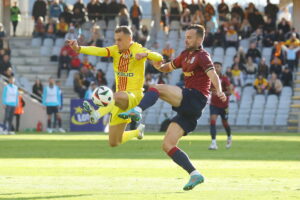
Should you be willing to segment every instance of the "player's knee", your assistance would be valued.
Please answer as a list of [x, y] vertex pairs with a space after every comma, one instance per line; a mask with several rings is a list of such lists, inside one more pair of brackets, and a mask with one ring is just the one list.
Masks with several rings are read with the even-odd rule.
[[228, 127], [229, 125], [229, 124], [227, 120], [222, 120], [222, 123], [224, 127]]
[[164, 141], [162, 145], [162, 148], [165, 153], [168, 153], [173, 147], [173, 145], [169, 144], [169, 143]]
[[210, 121], [210, 125], [213, 126], [217, 125], [216, 124], [216, 120], [212, 119]]

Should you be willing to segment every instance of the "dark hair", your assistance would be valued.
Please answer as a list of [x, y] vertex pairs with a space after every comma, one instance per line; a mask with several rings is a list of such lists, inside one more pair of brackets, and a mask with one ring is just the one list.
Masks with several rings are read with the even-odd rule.
[[133, 34], [132, 33], [131, 29], [127, 26], [120, 26], [115, 29], [115, 33], [119, 33], [123, 32], [123, 33], [132, 37]]
[[212, 64], [216, 65], [217, 64], [221, 66], [222, 68], [222, 63], [217, 61], [216, 61]]
[[204, 26], [196, 24], [194, 24], [190, 25], [187, 29], [188, 30], [195, 30], [198, 36], [203, 38], [205, 35], [205, 30]]

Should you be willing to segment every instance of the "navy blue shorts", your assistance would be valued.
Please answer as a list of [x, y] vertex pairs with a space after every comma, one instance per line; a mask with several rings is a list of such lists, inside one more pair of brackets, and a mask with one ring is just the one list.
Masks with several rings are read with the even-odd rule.
[[203, 109], [205, 108], [207, 101], [207, 99], [202, 93], [195, 89], [183, 88], [182, 91], [183, 98], [179, 107], [172, 107], [173, 110], [177, 112], [177, 114], [172, 120], [171, 118], [171, 122], [175, 122], [180, 125], [180, 126], [185, 132], [184, 136], [185, 135], [186, 135], [190, 132], [191, 132], [196, 129], [197, 124], [197, 120], [201, 117]]
[[47, 113], [47, 115], [55, 114], [58, 113], [58, 106], [48, 106], [46, 107]]
[[220, 115], [222, 120], [228, 120], [228, 107], [226, 108], [221, 108], [211, 105], [210, 106], [210, 115]]

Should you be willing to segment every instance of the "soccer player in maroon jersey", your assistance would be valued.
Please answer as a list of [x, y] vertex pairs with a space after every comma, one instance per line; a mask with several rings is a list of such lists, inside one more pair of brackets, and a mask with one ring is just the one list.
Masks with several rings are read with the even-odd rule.
[[176, 58], [172, 61], [164, 64], [161, 62], [154, 62], [153, 64], [155, 68], [162, 72], [169, 72], [181, 68], [184, 74], [184, 78], [185, 88], [181, 88], [177, 86], [162, 84], [156, 84], [151, 86], [138, 106], [125, 113], [120, 114], [119, 117], [124, 118], [129, 117], [134, 120], [139, 120], [141, 117], [141, 112], [150, 107], [160, 98], [173, 106], [173, 110], [177, 111], [177, 115], [172, 119], [165, 135], [162, 148], [172, 159], [176, 163], [190, 174], [190, 181], [182, 188], [185, 190], [190, 190], [204, 181], [204, 177], [200, 174], [192, 164], [186, 153], [177, 147], [180, 138], [186, 135], [194, 130], [205, 106], [210, 92], [211, 81], [215, 88], [216, 95], [222, 100], [225, 101], [226, 97], [222, 90], [219, 78], [215, 71], [212, 61], [208, 52], [203, 49], [202, 45], [205, 35], [205, 30], [203, 26], [199, 25], [191, 25], [186, 32], [185, 39], [186, 49]]
[[228, 122], [228, 115], [229, 97], [231, 93], [232, 87], [232, 86], [229, 79], [224, 75], [222, 75], [222, 64], [219, 62], [214, 62], [214, 65], [216, 72], [219, 76], [219, 78], [221, 82], [222, 89], [225, 94], [227, 97], [226, 101], [222, 101], [217, 95], [214, 90], [215, 90], [213, 86], [212, 85], [212, 90], [210, 108], [210, 132], [212, 140], [212, 142], [209, 148], [211, 150], [217, 150], [218, 148], [216, 141], [216, 133], [217, 135], [216, 126], [216, 122], [218, 115], [220, 115], [222, 120], [222, 123], [226, 131], [228, 137], [227, 140], [226, 148], [230, 148], [232, 143], [231, 130], [231, 129]]

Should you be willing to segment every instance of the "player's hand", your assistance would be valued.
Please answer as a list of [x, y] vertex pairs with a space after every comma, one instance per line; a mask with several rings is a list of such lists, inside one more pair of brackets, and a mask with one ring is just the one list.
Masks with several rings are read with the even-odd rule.
[[159, 69], [160, 69], [163, 63], [163, 61], [153, 61], [152, 64], [154, 68]]
[[136, 60], [140, 60], [148, 56], [148, 53], [137, 53], [135, 56]]
[[66, 42], [74, 51], [79, 52], [80, 51], [80, 47], [77, 42], [77, 40], [67, 40]]
[[217, 96], [221, 99], [221, 101], [225, 102], [227, 98], [224, 92], [217, 92]]

